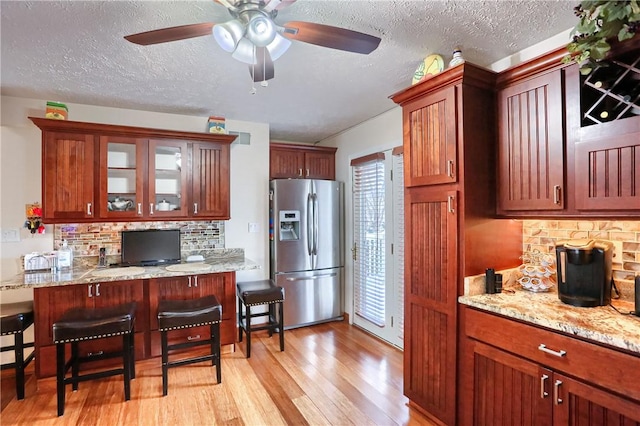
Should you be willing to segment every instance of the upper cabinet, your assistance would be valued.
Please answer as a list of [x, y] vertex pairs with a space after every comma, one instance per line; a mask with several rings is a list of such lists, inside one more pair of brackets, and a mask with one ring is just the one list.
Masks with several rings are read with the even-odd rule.
[[48, 223], [133, 220], [181, 220], [195, 218], [224, 220], [230, 217], [229, 165], [230, 159], [229, 146], [236, 136], [201, 133], [182, 132], [36, 118], [30, 118], [43, 132], [43, 219]]
[[562, 48], [501, 73], [498, 79], [498, 201], [497, 210], [499, 214], [516, 217], [565, 216], [615, 217], [636, 216], [640, 211], [640, 77], [640, 36], [614, 47], [609, 65], [597, 68], [587, 76], [581, 76], [577, 65], [564, 66], [560, 61], [566, 52]]
[[403, 122], [405, 150], [411, 154], [405, 157], [405, 186], [410, 187], [443, 183], [455, 183], [457, 159], [456, 110], [455, 87], [451, 86], [444, 89], [422, 96], [403, 105]]
[[302, 178], [333, 180], [335, 179], [335, 153], [338, 148], [324, 147], [320, 147], [312, 145], [300, 145], [276, 143], [270, 143], [270, 179], [293, 178], [304, 179]]
[[556, 210], [564, 208], [563, 196], [564, 176], [564, 151], [561, 70], [556, 70], [545, 74], [513, 84], [500, 91], [498, 95], [498, 124], [499, 130], [498, 171], [500, 179], [499, 192], [499, 203], [501, 210]]
[[42, 171], [43, 189], [43, 220], [47, 223], [51, 223], [56, 219], [63, 221], [70, 219], [77, 220], [90, 221], [96, 217], [96, 210], [94, 180], [94, 172], [97, 162], [93, 135], [89, 133], [77, 133], [53, 130], [43, 133], [43, 146], [42, 159], [43, 167]]

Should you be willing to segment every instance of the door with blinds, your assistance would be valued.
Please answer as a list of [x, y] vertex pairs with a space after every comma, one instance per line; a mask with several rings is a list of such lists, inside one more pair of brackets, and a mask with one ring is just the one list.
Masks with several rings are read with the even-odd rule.
[[352, 252], [354, 274], [353, 278], [354, 324], [399, 347], [403, 348], [404, 267], [403, 263], [404, 243], [403, 239], [404, 225], [403, 211], [404, 201], [404, 186], [401, 147], [399, 149], [376, 153], [358, 158], [352, 160], [353, 227], [354, 233]]

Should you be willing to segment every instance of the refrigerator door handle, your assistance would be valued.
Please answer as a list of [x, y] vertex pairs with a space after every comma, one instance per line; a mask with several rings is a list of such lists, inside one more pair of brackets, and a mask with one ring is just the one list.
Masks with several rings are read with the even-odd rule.
[[310, 225], [312, 221], [312, 194], [309, 193], [307, 196], [307, 224], [306, 228], [307, 240], [307, 247], [308, 255], [311, 256], [313, 248], [312, 243], [313, 243], [312, 238], [313, 238], [311, 226]]
[[317, 256], [318, 242], [318, 232], [319, 226], [318, 203], [317, 194], [313, 194], [313, 202], [314, 206], [313, 213], [314, 214], [313, 221], [313, 254]]
[[333, 277], [337, 276], [337, 273], [330, 273], [328, 274], [323, 274], [315, 275], [307, 277], [289, 277], [285, 279], [288, 281], [304, 281], [321, 279], [322, 278]]

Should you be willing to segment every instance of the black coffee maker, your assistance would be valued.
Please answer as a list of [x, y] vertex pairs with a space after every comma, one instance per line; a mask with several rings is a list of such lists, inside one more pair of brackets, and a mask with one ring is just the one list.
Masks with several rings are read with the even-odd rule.
[[571, 241], [558, 242], [556, 246], [558, 285], [558, 296], [561, 301], [574, 306], [585, 307], [604, 306], [609, 304], [611, 299], [613, 244], [607, 241], [597, 240], [575, 240]]

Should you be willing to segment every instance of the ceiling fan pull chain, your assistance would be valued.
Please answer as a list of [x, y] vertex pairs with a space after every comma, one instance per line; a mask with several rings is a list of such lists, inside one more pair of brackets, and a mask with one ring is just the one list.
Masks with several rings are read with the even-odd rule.
[[265, 48], [266, 49], [262, 49], [263, 55], [263, 75], [262, 73], [263, 79], [260, 86], [264, 87], [268, 87], [268, 83], [266, 79], [266, 59], [267, 49]]
[[257, 93], [257, 89], [255, 87], [255, 74], [256, 54], [256, 49], [255, 44], [252, 49], [253, 53], [252, 52], [253, 59], [253, 63], [251, 67], [252, 71], [251, 80], [252, 80], [250, 94], [255, 94]]

